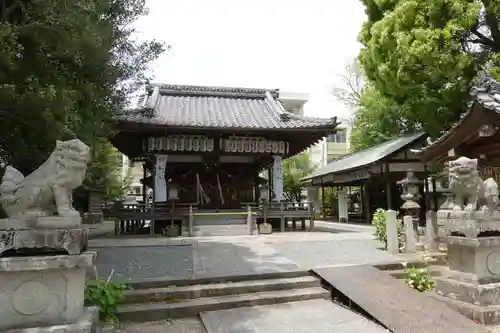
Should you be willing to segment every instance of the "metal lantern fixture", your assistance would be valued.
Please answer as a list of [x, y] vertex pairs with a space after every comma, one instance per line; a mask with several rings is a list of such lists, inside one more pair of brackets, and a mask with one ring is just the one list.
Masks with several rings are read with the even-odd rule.
[[178, 194], [178, 189], [175, 185], [169, 184], [168, 189], [168, 200], [177, 200], [179, 199]]
[[259, 186], [260, 194], [260, 199], [268, 201], [269, 199], [269, 186], [267, 184], [263, 184]]

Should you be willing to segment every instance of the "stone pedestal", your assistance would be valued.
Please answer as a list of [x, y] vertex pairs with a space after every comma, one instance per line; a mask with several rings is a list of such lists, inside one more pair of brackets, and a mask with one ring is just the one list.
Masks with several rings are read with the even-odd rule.
[[[496, 236], [500, 226], [498, 212], [492, 212], [472, 211], [474, 212], [442, 210], [438, 212], [438, 219], [444, 226], [448, 251], [448, 261], [451, 272], [448, 277], [436, 277], [436, 297], [444, 302], [449, 306], [472, 319], [487, 325], [500, 324], [500, 236]], [[483, 235], [496, 235], [489, 237], [480, 237]]]
[[[72, 208], [71, 196], [73, 191], [81, 185], [86, 173], [86, 166], [90, 159], [90, 148], [77, 139], [66, 141], [57, 141], [55, 149], [46, 162], [31, 174], [24, 176], [12, 166], [7, 166], [0, 183], [0, 203], [8, 218], [0, 220], [0, 332], [32, 333], [36, 332], [93, 333], [98, 331], [98, 308], [84, 308], [84, 298], [86, 271], [92, 266], [95, 253], [83, 253], [87, 247], [87, 229], [81, 229], [81, 218], [79, 213]], [[57, 212], [57, 216], [50, 215]]]
[[9, 251], [18, 254], [40, 254], [46, 252], [58, 252], [71, 255], [78, 255], [86, 250], [88, 242], [88, 229], [81, 229], [81, 217], [65, 217], [51, 216], [49, 217], [15, 218], [0, 219], [0, 256], [7, 254]]
[[451, 273], [449, 277], [437, 277], [435, 287], [438, 298], [454, 309], [474, 320], [487, 325], [500, 324], [500, 237], [490, 237], [471, 239], [460, 237], [447, 237], [448, 249], [448, 260], [450, 265]]
[[272, 232], [272, 225], [268, 223], [262, 223], [258, 226], [259, 232], [259, 234], [271, 234]]
[[84, 288], [87, 269], [92, 266], [95, 254], [87, 252], [79, 255], [62, 255], [0, 258], [0, 331], [15, 332], [52, 332], [56, 331], [73, 332], [96, 332], [97, 326], [97, 309], [84, 309]]
[[437, 213], [437, 223], [444, 226], [444, 232], [446, 236], [460, 236], [470, 238], [489, 236], [494, 232], [496, 236], [500, 236], [500, 211], [495, 211], [491, 212], [487, 211], [473, 211], [439, 210]]

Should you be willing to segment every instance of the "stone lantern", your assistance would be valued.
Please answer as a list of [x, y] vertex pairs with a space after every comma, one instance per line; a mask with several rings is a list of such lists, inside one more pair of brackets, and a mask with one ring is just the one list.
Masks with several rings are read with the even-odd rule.
[[410, 170], [406, 172], [406, 177], [400, 181], [397, 182], [397, 184], [402, 186], [403, 192], [401, 198], [405, 201], [401, 207], [402, 210], [406, 211], [406, 215], [412, 216], [414, 229], [417, 230], [418, 214], [420, 209], [420, 205], [414, 200], [417, 200], [419, 196], [419, 186], [420, 182], [415, 176], [413, 172]]

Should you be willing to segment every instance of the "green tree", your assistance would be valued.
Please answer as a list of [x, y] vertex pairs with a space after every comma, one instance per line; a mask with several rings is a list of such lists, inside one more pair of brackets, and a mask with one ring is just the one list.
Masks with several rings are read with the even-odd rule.
[[354, 152], [365, 149], [376, 144], [379, 144], [403, 133], [411, 132], [415, 130], [413, 124], [404, 121], [404, 108], [396, 104], [389, 98], [383, 95], [370, 84], [365, 86], [361, 94], [358, 106], [355, 113], [354, 124], [350, 137], [350, 149]]
[[[387, 105], [381, 109], [375, 108], [374, 114], [385, 115], [381, 119], [386, 123], [393, 123], [397, 119], [398, 129], [391, 132], [405, 132], [423, 129], [433, 137], [438, 136], [442, 130], [447, 129], [467, 107], [467, 101], [473, 80], [482, 66], [488, 63], [491, 68], [490, 72], [494, 75], [500, 72], [499, 67], [500, 35], [499, 24], [500, 2], [485, 0], [478, 1], [452, 0], [362, 0], [368, 19], [364, 24], [359, 38], [364, 47], [361, 51], [358, 60], [369, 83], [376, 93], [369, 89], [362, 91], [371, 99], [378, 97], [377, 105]], [[366, 116], [371, 110], [367, 101], [360, 110], [360, 119], [356, 125], [366, 129], [358, 129], [359, 137], [374, 135], [367, 132], [379, 127], [386, 128], [386, 125], [367, 126], [366, 119], [373, 120], [375, 116]], [[489, 29], [492, 33], [485, 33]]]
[[340, 77], [342, 85], [341, 87], [335, 87], [332, 92], [332, 93], [336, 99], [344, 103], [349, 109], [354, 110], [359, 106], [364, 83], [364, 80], [359, 63], [358, 63], [357, 59], [345, 67], [345, 71]]
[[93, 159], [93, 163], [89, 165], [84, 185], [90, 188], [104, 191], [108, 200], [117, 200], [123, 198], [130, 185], [130, 174], [124, 174], [121, 155], [106, 139], [99, 139], [95, 144], [95, 150]]
[[[92, 147], [94, 154], [98, 149], [98, 142], [109, 135], [108, 120], [126, 108], [128, 95], [147, 80], [147, 65], [164, 50], [163, 44], [155, 41], [141, 42], [133, 39], [132, 23], [146, 12], [145, 0], [76, 0], [14, 1], [0, 0], [0, 132], [0, 160], [15, 167], [24, 174], [30, 173], [44, 161], [53, 149], [56, 139], [66, 139], [76, 136]], [[94, 161], [88, 169], [104, 167], [94, 165], [103, 159], [94, 155]]]
[[285, 199], [289, 201], [295, 201], [300, 202], [302, 198], [302, 192], [304, 189], [304, 183], [300, 180], [310, 174], [315, 170], [311, 164], [308, 154], [304, 153], [299, 155], [294, 156], [283, 161], [283, 171], [284, 193]]

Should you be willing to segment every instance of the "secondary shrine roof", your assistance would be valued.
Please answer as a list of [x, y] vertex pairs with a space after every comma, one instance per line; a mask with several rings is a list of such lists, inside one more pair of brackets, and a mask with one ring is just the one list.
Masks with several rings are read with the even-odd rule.
[[416, 134], [406, 135], [386, 141], [382, 143], [354, 153], [341, 156], [314, 172], [310, 175], [301, 179], [304, 181], [333, 174], [351, 171], [377, 162], [402, 149], [408, 146], [417, 140], [423, 137], [425, 133], [420, 133]]
[[286, 111], [278, 100], [279, 96], [279, 89], [262, 89], [240, 88], [195, 86], [152, 84], [147, 87], [148, 94], [143, 103], [142, 107], [124, 112], [116, 121], [141, 124], [160, 125], [166, 125], [170, 127], [235, 129], [272, 129], [276, 130], [295, 129], [312, 129], [333, 130], [338, 124], [336, 117], [327, 119], [299, 116]]
[[415, 152], [422, 160], [427, 161], [433, 160], [447, 154], [448, 150], [455, 148], [462, 142], [467, 140], [472, 137], [477, 136], [477, 130], [482, 126], [487, 124], [480, 118], [484, 112], [488, 112], [494, 115], [500, 115], [500, 83], [489, 76], [488, 74], [482, 73], [482, 77], [478, 85], [471, 90], [471, 102], [468, 110], [462, 114], [459, 120], [448, 130], [444, 132], [440, 137], [433, 141], [428, 140], [430, 144]]

